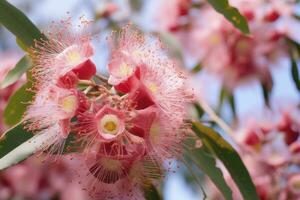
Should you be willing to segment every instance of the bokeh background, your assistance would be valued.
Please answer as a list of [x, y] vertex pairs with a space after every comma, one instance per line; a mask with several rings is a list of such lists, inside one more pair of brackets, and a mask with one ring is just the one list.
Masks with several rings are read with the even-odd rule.
[[[100, 73], [106, 74], [106, 66], [109, 56], [109, 51], [106, 40], [111, 30], [115, 30], [129, 22], [135, 24], [145, 32], [150, 32], [160, 36], [174, 57], [187, 71], [192, 71], [199, 63], [203, 69], [199, 72], [191, 74], [190, 78], [191, 86], [195, 88], [198, 97], [203, 99], [214, 108], [218, 107], [220, 96], [220, 92], [229, 81], [222, 76], [223, 70], [212, 71], [205, 69], [210, 67], [202, 63], [209, 54], [205, 54], [200, 58], [192, 55], [207, 50], [210, 45], [215, 48], [210, 49], [213, 55], [212, 63], [222, 62], [223, 52], [216, 48], [222, 44], [216, 42], [213, 46], [202, 41], [210, 39], [205, 37], [193, 41], [192, 37], [198, 34], [203, 36], [208, 30], [214, 31], [218, 18], [224, 18], [209, 7], [202, 1], [193, 1], [193, 5], [188, 14], [181, 13], [178, 18], [177, 8], [179, 0], [111, 0], [88, 0], [9, 0], [12, 4], [21, 9], [37, 26], [43, 30], [52, 22], [71, 16], [74, 21], [83, 16], [93, 21], [93, 33], [98, 36], [94, 43], [96, 50], [96, 55], [93, 59], [97, 66]], [[254, 76], [242, 82], [234, 81], [228, 87], [233, 91], [236, 115], [236, 120], [232, 113], [232, 107], [228, 101], [219, 109], [219, 113], [223, 120], [237, 129], [243, 124], [247, 124], [274, 118], [275, 114], [288, 107], [296, 107], [299, 103], [299, 94], [292, 78], [290, 56], [284, 54], [289, 51], [289, 47], [270, 46], [274, 49], [287, 48], [285, 53], [266, 67], [272, 78], [272, 91], [270, 95], [270, 104], [273, 111], [266, 107], [261, 85], [261, 80]], [[194, 200], [203, 198], [202, 188], [198, 185], [191, 182], [191, 177], [185, 173], [186, 169], [182, 167], [178, 173], [170, 174], [163, 186], [163, 193], [166, 200]], [[11, 58], [7, 63], [14, 63], [24, 54], [15, 41], [15, 37], [0, 25], [0, 64], [4, 65], [4, 60]], [[276, 23], [277, 30], [288, 30], [289, 35], [295, 42], [300, 42], [300, 21], [294, 20], [289, 22], [286, 17]], [[16, 181], [21, 188], [28, 184], [35, 184], [27, 182], [25, 174], [38, 167], [37, 161], [32, 161], [36, 164], [29, 163], [26, 169], [20, 169], [2, 176], [3, 180], [10, 176], [20, 177], [24, 182]], [[264, 1], [271, 5], [282, 2], [287, 4], [292, 2], [292, 8], [286, 7], [293, 10], [293, 16], [299, 12], [299, 5], [291, 1], [275, 0], [273, 1]], [[53, 177], [68, 173], [67, 167], [61, 166], [54, 169]], [[194, 35], [186, 33], [193, 29], [186, 28], [190, 23], [200, 24]], [[209, 199], [214, 199], [209, 192], [211, 186], [203, 183], [202, 185]], [[65, 180], [56, 179], [47, 183], [57, 185], [62, 184]], [[1, 189], [7, 183], [0, 183], [0, 199], [2, 194], [9, 191]], [[49, 168], [45, 166], [42, 170], [38, 176], [48, 179], [43, 173]], [[187, 43], [195, 43], [192, 48], [194, 52], [191, 54]], [[69, 190], [73, 193], [77, 190], [75, 186]], [[235, 145], [221, 130], [222, 135]], [[239, 0], [232, 1], [239, 6]], [[257, 35], [264, 35], [262, 29]], [[23, 199], [21, 195], [13, 199]], [[262, 13], [269, 12], [267, 7]], [[242, 48], [236, 54], [242, 54]], [[283, 15], [289, 16], [287, 10]], [[279, 8], [285, 11], [285, 6]], [[70, 199], [69, 193], [65, 199]], [[212, 12], [211, 16], [205, 12]], [[255, 28], [255, 21], [254, 25], [249, 28]], [[298, 127], [296, 132], [299, 131], [299, 119]], [[262, 42], [262, 46], [268, 44]], [[263, 2], [257, 0], [252, 2]], [[31, 192], [36, 192], [33, 188]], [[28, 191], [20, 191], [25, 193]]]

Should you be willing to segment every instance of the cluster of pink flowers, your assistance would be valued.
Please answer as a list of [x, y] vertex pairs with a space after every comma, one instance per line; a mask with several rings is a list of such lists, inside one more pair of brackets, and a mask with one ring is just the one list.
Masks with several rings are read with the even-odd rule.
[[228, 89], [232, 89], [237, 85], [251, 79], [256, 78], [267, 84], [271, 84], [270, 70], [271, 66], [277, 61], [288, 54], [287, 42], [287, 38], [298, 41], [300, 37], [296, 34], [300, 27], [300, 24], [294, 16], [295, 12], [295, 3], [288, 1], [279, 1], [273, 0], [269, 1], [259, 0], [238, 0], [230, 1], [231, 4], [239, 9], [242, 14], [247, 18], [251, 33], [248, 37], [242, 33], [237, 29], [221, 15], [216, 12], [210, 5], [205, 4], [197, 5], [201, 7], [194, 9], [194, 3], [190, 0], [188, 8], [182, 16], [177, 13], [182, 8], [183, 0], [173, 1], [172, 9], [176, 10], [176, 17], [168, 16], [163, 16], [167, 12], [162, 12], [157, 21], [161, 26], [175, 35], [181, 42], [186, 54], [196, 62], [201, 64], [206, 69], [210, 72], [217, 74]]
[[[71, 199], [78, 200], [86, 200], [88, 197], [75, 182], [71, 183], [72, 175], [69, 170], [70, 166], [68, 163], [68, 159], [60, 159], [59, 162], [45, 162], [40, 158], [32, 157], [20, 164], [12, 167], [0, 173], [0, 200], [17, 199], [35, 199], [42, 200], [51, 199], [57, 196], [63, 200]], [[9, 127], [3, 122], [3, 112], [11, 95], [25, 82], [25, 78], [21, 77], [17, 82], [4, 89], [0, 89], [0, 137]], [[19, 58], [18, 54], [9, 52], [0, 54], [1, 61], [0, 64], [0, 82], [2, 82], [8, 73], [16, 64]]]
[[[300, 182], [300, 167], [299, 169], [300, 159], [299, 155], [300, 147], [300, 130], [299, 111], [295, 108], [287, 110], [281, 111], [280, 116], [275, 116], [273, 112], [270, 120], [265, 118], [259, 121], [253, 121], [236, 132], [236, 136], [235, 138], [239, 147], [240, 154], [249, 171], [257, 190], [259, 196], [261, 200], [277, 199], [281, 200], [292, 199], [300, 199], [300, 190], [299, 186]], [[231, 177], [227, 173], [226, 179], [233, 191], [234, 195], [234, 199], [242, 199]]]
[[71, 166], [68, 159], [61, 158], [55, 162], [48, 161], [46, 162], [40, 160], [42, 159], [33, 156], [22, 163], [12, 167], [2, 172], [0, 176], [0, 200], [16, 199], [20, 199], [45, 200], [57, 198], [64, 200], [74, 199], [75, 200], [84, 200], [88, 199], [88, 195], [81, 189], [79, 184], [75, 182], [71, 182], [72, 180], [72, 174], [70, 171]]
[[[188, 125], [185, 121], [186, 113], [186, 105], [193, 100], [192, 92], [186, 89], [185, 80], [185, 75], [167, 55], [158, 39], [151, 36], [144, 35], [132, 26], [127, 26], [119, 32], [112, 34], [109, 40], [111, 48], [111, 58], [108, 65], [109, 77], [107, 82], [96, 74], [96, 67], [91, 60], [94, 51], [91, 42], [92, 38], [85, 30], [75, 34], [71, 31], [72, 24], [69, 19], [58, 24], [54, 24], [47, 35], [48, 39], [36, 42], [35, 49], [30, 53], [34, 63], [32, 72], [35, 80], [34, 89], [36, 94], [24, 117], [24, 124], [27, 129], [39, 135], [47, 134], [49, 139], [41, 144], [41, 149], [54, 153], [63, 151], [64, 144], [70, 133], [74, 134], [78, 148], [76, 153], [70, 154], [74, 177], [92, 196], [102, 199], [143, 199], [142, 187], [147, 187], [152, 179], [158, 179], [163, 176], [165, 160], [175, 158], [180, 155], [182, 141], [188, 133]], [[86, 30], [87, 21], [81, 29]]]

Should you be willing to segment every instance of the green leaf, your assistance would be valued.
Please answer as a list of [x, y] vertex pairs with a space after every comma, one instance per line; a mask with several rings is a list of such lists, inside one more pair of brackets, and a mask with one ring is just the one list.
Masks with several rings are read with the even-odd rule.
[[220, 113], [223, 105], [224, 103], [225, 98], [226, 100], [227, 94], [227, 89], [226, 91], [225, 87], [222, 87], [219, 94], [219, 100], [218, 105], [216, 111], [217, 109], [217, 113]]
[[[33, 134], [29, 132], [26, 131], [21, 123], [20, 123], [10, 129], [5, 133], [3, 135], [0, 139], [0, 170], [2, 170], [6, 168], [16, 164], [33, 154], [32, 148], [36, 145], [30, 142], [32, 138], [34, 138]], [[25, 150], [24, 148], [24, 144], [28, 144], [25, 146]], [[20, 149], [20, 145], [22, 147], [23, 144], [23, 148]]]
[[191, 71], [193, 73], [197, 73], [201, 71], [202, 69], [202, 65], [199, 63], [193, 67]]
[[262, 81], [261, 82], [261, 87], [265, 103], [268, 106], [270, 106], [270, 99], [272, 91], [273, 85], [272, 81], [273, 82], [272, 80], [271, 83], [266, 82]]
[[65, 154], [77, 152], [80, 152], [84, 150], [84, 146], [80, 143], [78, 141], [75, 134], [74, 133], [70, 133], [67, 138], [64, 145], [63, 152], [61, 153]]
[[46, 149], [48, 149], [54, 139], [55, 138], [59, 137], [59, 132], [54, 131], [50, 132], [48, 132], [44, 130], [38, 134], [36, 134], [3, 156], [0, 160], [0, 170], [2, 170], [16, 164], [20, 162], [37, 152]]
[[230, 93], [228, 97], [229, 104], [233, 114], [233, 116], [236, 120], [237, 117], [236, 106], [234, 95], [233, 93]]
[[0, 85], [0, 89], [3, 89], [11, 85], [17, 81], [18, 81], [21, 76], [31, 67], [30, 59], [26, 56], [24, 56], [16, 65], [12, 70], [10, 70], [4, 79], [1, 83]]
[[35, 39], [39, 39], [44, 37], [42, 33], [39, 30], [30, 20], [27, 16], [18, 9], [5, 0], [0, 0], [0, 23], [4, 25], [7, 29], [15, 35], [21, 43], [27, 47], [27, 48], [33, 46], [34, 42]]
[[228, 0], [207, 0], [213, 7], [215, 10], [221, 14], [228, 20], [237, 28], [245, 34], [249, 34], [250, 33], [248, 25], [246, 18], [242, 15], [240, 13], [238, 9], [234, 7], [233, 7], [229, 4]]
[[292, 55], [291, 57], [291, 72], [293, 80], [298, 91], [300, 92], [300, 80], [298, 66], [296, 61], [293, 57]]
[[202, 117], [205, 113], [203, 109], [198, 102], [196, 102], [193, 104], [197, 112], [198, 117], [199, 119], [202, 118]]
[[16, 38], [16, 42], [19, 47], [24, 51], [28, 51], [28, 47], [23, 43], [23, 41], [18, 38]]
[[144, 191], [145, 199], [148, 200], [160, 200], [164, 199], [162, 197], [155, 186], [153, 184], [149, 184], [151, 185], [148, 185], [144, 187]]
[[26, 141], [32, 137], [33, 135], [32, 133], [28, 132], [23, 128], [22, 124], [19, 123], [14, 127], [10, 129], [5, 133], [3, 135], [0, 139], [0, 159], [18, 146]]
[[[232, 200], [232, 192], [231, 190], [224, 179], [222, 171], [216, 166], [216, 161], [214, 157], [209, 152], [205, 146], [200, 147], [202, 148], [186, 148], [185, 157], [189, 160], [187, 161], [191, 161], [208, 176], [215, 185], [223, 195], [226, 200]], [[194, 146], [191, 142], [188, 143], [190, 143], [189, 147]]]
[[216, 110], [218, 114], [219, 112], [220, 114], [223, 105], [226, 99], [227, 103], [228, 102], [232, 112], [234, 118], [237, 118], [236, 106], [235, 105], [235, 100], [234, 96], [233, 91], [230, 91], [224, 87], [222, 87], [220, 91], [219, 98], [219, 102]]
[[16, 124], [21, 121], [23, 115], [26, 110], [27, 107], [32, 99], [34, 94], [28, 90], [31, 88], [31, 84], [28, 82], [25, 84], [18, 90], [9, 98], [9, 101], [4, 111], [4, 116], [3, 114], [4, 120], [4, 122], [8, 125], [12, 126]]
[[[57, 132], [47, 132], [45, 131], [35, 135], [30, 132], [26, 131], [22, 123], [18, 123], [17, 125], [13, 127], [5, 133], [3, 135], [0, 139], [0, 171], [6, 168], [16, 164], [24, 160], [36, 152], [44, 149], [49, 147], [49, 142], [53, 141], [53, 137], [54, 138], [58, 137]], [[71, 133], [66, 140], [65, 143], [64, 149], [62, 149], [62, 152], [51, 152], [54, 153], [67, 153], [74, 152], [75, 148], [77, 150], [78, 146], [75, 142], [74, 134]]]
[[199, 122], [194, 122], [192, 127], [197, 136], [201, 139], [206, 148], [212, 153], [219, 159], [220, 159], [226, 168], [239, 189], [244, 200], [259, 200], [256, 191], [255, 187], [247, 170], [244, 164], [239, 155], [229, 143], [225, 140], [216, 132], [212, 129], [203, 125]]

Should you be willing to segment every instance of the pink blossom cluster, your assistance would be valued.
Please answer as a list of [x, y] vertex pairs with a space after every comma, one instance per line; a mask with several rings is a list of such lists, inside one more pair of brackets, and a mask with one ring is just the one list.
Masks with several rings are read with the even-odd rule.
[[166, 161], [180, 156], [182, 141], [188, 133], [188, 126], [185, 121], [186, 113], [186, 104], [193, 100], [193, 95], [185, 86], [185, 73], [177, 67], [173, 61], [169, 59], [160, 42], [157, 38], [143, 34], [131, 26], [127, 26], [119, 32], [113, 33], [109, 39], [111, 50], [111, 58], [108, 65], [109, 77], [107, 81], [102, 76], [96, 75], [96, 67], [91, 58], [94, 54], [91, 35], [85, 31], [88, 22], [84, 21], [81, 32], [72, 32], [72, 24], [69, 19], [58, 24], [54, 24], [50, 31], [46, 33], [48, 39], [37, 41], [31, 55], [34, 65], [32, 72], [35, 83], [33, 88], [36, 94], [24, 117], [24, 124], [27, 129], [39, 135], [48, 135], [48, 139], [41, 144], [41, 149], [53, 153], [62, 152], [67, 138], [72, 134], [75, 138], [76, 148], [70, 156], [73, 176], [91, 196], [101, 199], [143, 199], [143, 187], [148, 187], [152, 179], [160, 179], [163, 175], [163, 171], [169, 169], [162, 166]]
[[171, 15], [167, 12], [162, 12], [156, 17], [161, 29], [169, 31], [179, 39], [186, 54], [194, 61], [201, 64], [208, 71], [218, 75], [228, 89], [232, 89], [237, 85], [251, 79], [255, 78], [267, 84], [271, 84], [271, 79], [270, 70], [272, 65], [276, 63], [279, 59], [287, 56], [289, 52], [287, 47], [288, 43], [288, 38], [299, 42], [299, 36], [296, 34], [300, 27], [300, 23], [294, 17], [296, 4], [292, 1], [285, 0], [281, 1], [273, 0], [269, 1], [259, 0], [234, 0], [229, 2], [234, 6], [246, 17], [250, 28], [250, 35], [245, 35], [238, 30], [226, 19], [214, 10], [211, 6], [204, 3], [198, 5], [199, 8], [194, 9], [195, 2], [190, 1], [187, 11], [183, 15], [179, 15], [178, 10], [182, 8], [183, 0], [172, 1], [172, 7], [167, 7], [161, 2], [161, 9], [172, 9], [174, 13], [177, 9], [176, 16]]
[[[26, 199], [38, 199], [40, 200], [53, 198], [57, 196], [64, 200], [71, 198], [75, 200], [87, 200], [87, 195], [83, 193], [78, 185], [74, 183], [70, 183], [71, 175], [67, 161], [62, 159], [60, 162], [53, 163], [47, 162], [46, 163], [42, 162], [40, 158], [32, 157], [22, 163], [10, 168], [0, 173], [0, 199], [5, 200], [17, 198]], [[0, 90], [0, 137], [8, 127], [3, 121], [3, 111], [7, 103], [9, 98], [12, 94], [21, 84], [25, 82], [25, 78], [22, 78], [12, 85], [4, 89]], [[2, 82], [8, 73], [16, 64], [19, 58], [19, 56], [15, 53], [8, 52], [0, 54], [1, 61], [0, 66], [0, 82]]]
[[[260, 199], [265, 200], [276, 199], [283, 200], [300, 198], [300, 190], [299, 186], [300, 182], [300, 170], [299, 166], [300, 162], [299, 152], [300, 148], [300, 130], [299, 111], [294, 108], [293, 109], [282, 111], [279, 117], [275, 117], [274, 112], [272, 115], [272, 119], [264, 119], [260, 121], [252, 121], [252, 123], [236, 132], [236, 136], [235, 138], [238, 144], [241, 157], [250, 173], [250, 174], [255, 185]], [[234, 199], [242, 199], [231, 177], [228, 174], [225, 176], [228, 183], [233, 190], [234, 195]], [[274, 118], [278, 118], [275, 121]]]
[[71, 199], [78, 200], [84, 200], [88, 199], [88, 195], [83, 191], [78, 183], [72, 182], [72, 174], [70, 170], [71, 165], [69, 164], [69, 160], [65, 158], [61, 158], [55, 162], [50, 161], [45, 162], [38, 158], [34, 156], [28, 159], [22, 163], [12, 167], [2, 172], [0, 176], [0, 200], [17, 199], [47, 200], [50, 199], [58, 198], [62, 200], [67, 200]]

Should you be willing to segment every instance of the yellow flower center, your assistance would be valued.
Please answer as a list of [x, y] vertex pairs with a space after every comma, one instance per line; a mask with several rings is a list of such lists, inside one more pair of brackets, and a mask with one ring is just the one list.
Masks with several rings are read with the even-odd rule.
[[211, 35], [209, 38], [209, 42], [213, 45], [215, 45], [220, 44], [221, 40], [220, 36], [219, 36], [215, 34], [216, 35]]
[[77, 105], [77, 97], [75, 95], [71, 95], [66, 97], [65, 97], [61, 100], [60, 104], [62, 109], [67, 113], [71, 113], [75, 112]]
[[123, 63], [122, 63], [119, 70], [119, 75], [122, 77], [130, 76], [133, 72], [133, 68], [128, 65], [129, 64]]
[[106, 122], [104, 126], [106, 130], [107, 130], [111, 132], [115, 130], [116, 130], [117, 125], [115, 123], [111, 121], [107, 122]]
[[104, 116], [100, 121], [100, 125], [101, 129], [105, 134], [109, 134], [114, 135], [118, 133], [119, 127], [119, 121], [118, 117], [112, 114], [108, 114]]
[[245, 40], [240, 40], [237, 44], [237, 49], [243, 53], [247, 52], [250, 47], [249, 42]]
[[68, 47], [57, 56], [57, 59], [59, 59], [66, 63], [68, 65], [76, 65], [82, 62], [83, 57], [80, 52], [79, 50], [79, 46], [75, 45], [73, 45]]
[[149, 90], [153, 93], [157, 93], [158, 89], [158, 87], [156, 83], [152, 82], [147, 82], [146, 85]]
[[78, 64], [81, 60], [82, 58], [79, 52], [75, 51], [71, 51], [69, 52], [68, 52], [66, 56], [67, 60], [67, 63], [71, 65]]

